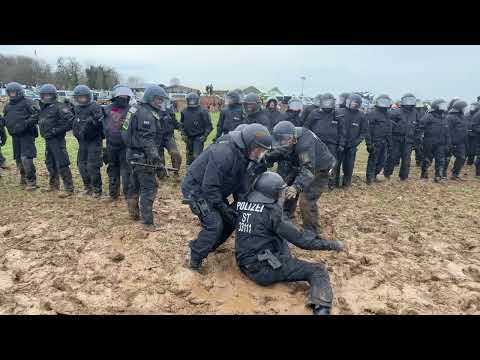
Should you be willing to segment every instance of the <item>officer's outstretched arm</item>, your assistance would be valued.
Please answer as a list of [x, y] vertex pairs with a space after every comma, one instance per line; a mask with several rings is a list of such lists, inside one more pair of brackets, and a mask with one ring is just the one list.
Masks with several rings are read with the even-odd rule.
[[338, 241], [321, 239], [322, 238], [305, 238], [304, 236], [296, 227], [291, 221], [287, 220], [281, 220], [278, 224], [276, 228], [277, 235], [289, 242], [302, 249], [307, 250], [325, 250], [342, 251], [344, 247], [343, 243]]

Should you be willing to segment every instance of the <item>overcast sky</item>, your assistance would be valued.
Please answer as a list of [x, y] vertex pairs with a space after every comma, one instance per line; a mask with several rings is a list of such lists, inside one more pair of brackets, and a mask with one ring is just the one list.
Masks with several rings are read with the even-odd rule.
[[147, 82], [168, 84], [171, 77], [178, 77], [183, 85], [204, 89], [205, 85], [212, 83], [215, 89], [230, 89], [253, 85], [264, 91], [277, 85], [284, 94], [301, 94], [301, 75], [306, 77], [304, 93], [310, 96], [329, 91], [336, 95], [344, 91], [372, 91], [376, 94], [386, 93], [396, 99], [406, 92], [413, 92], [418, 98], [429, 99], [440, 97], [449, 98], [458, 96], [472, 102], [480, 93], [480, 46], [366, 46], [325, 46], [321, 45], [301, 46], [283, 45], [263, 46], [225, 45], [169, 46], [137, 45], [122, 46], [106, 45], [44, 46], [4, 46], [0, 45], [0, 53], [33, 56], [36, 49], [37, 56], [54, 65], [58, 56], [74, 56], [84, 65], [92, 63], [114, 66], [123, 76], [140, 76]]

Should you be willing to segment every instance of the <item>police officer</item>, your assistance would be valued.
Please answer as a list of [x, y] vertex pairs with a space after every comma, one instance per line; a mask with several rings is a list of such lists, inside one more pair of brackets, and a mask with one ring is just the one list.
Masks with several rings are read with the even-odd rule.
[[391, 98], [385, 94], [381, 94], [375, 99], [374, 110], [368, 113], [367, 117], [369, 128], [368, 136], [366, 138], [367, 151], [369, 152], [366, 173], [366, 180], [367, 184], [371, 184], [372, 182], [377, 180], [377, 175], [381, 172], [384, 167], [387, 153], [391, 153], [392, 143], [392, 127], [389, 112], [392, 102]]
[[476, 158], [475, 163], [476, 173], [476, 177], [480, 177], [480, 111], [476, 111], [471, 120], [471, 129], [475, 136], [476, 150]]
[[286, 115], [286, 121], [289, 121], [297, 127], [302, 127], [303, 125], [302, 121], [301, 114], [303, 110], [303, 104], [300, 99], [291, 98], [288, 103], [288, 107], [285, 113]]
[[472, 120], [473, 116], [477, 113], [480, 108], [480, 103], [474, 102], [468, 106], [465, 110], [466, 111], [465, 118], [467, 122], [468, 126], [467, 150], [467, 165], [472, 165], [474, 164], [477, 146], [478, 146], [476, 136], [472, 128]]
[[245, 97], [243, 101], [243, 105], [246, 116], [246, 123], [251, 124], [255, 123], [260, 124], [266, 127], [270, 132], [273, 128], [273, 123], [271, 119], [262, 111], [261, 102], [259, 96], [253, 93], [248, 93]]
[[75, 105], [74, 112], [75, 118], [73, 122], [73, 134], [77, 139], [79, 146], [77, 157], [77, 164], [85, 189], [83, 194], [88, 196], [93, 195], [94, 198], [101, 198], [102, 192], [102, 180], [100, 171], [102, 164], [102, 140], [104, 136], [102, 123], [104, 116], [102, 107], [93, 101], [93, 96], [91, 90], [85, 85], [79, 85], [74, 88], [74, 97]]
[[447, 178], [447, 171], [450, 161], [452, 155], [455, 156], [455, 161], [453, 166], [451, 180], [463, 180], [460, 177], [460, 173], [465, 163], [466, 157], [466, 149], [468, 134], [468, 124], [464, 114], [464, 110], [468, 105], [464, 100], [458, 100], [453, 103], [446, 117], [446, 120], [449, 126], [451, 142], [451, 146], [447, 151], [443, 171], [443, 176]]
[[23, 87], [15, 81], [6, 85], [6, 90], [9, 100], [4, 109], [4, 121], [9, 133], [12, 137], [12, 142], [14, 157], [16, 164], [21, 176], [20, 185], [26, 185], [25, 190], [29, 191], [36, 190], [36, 170], [33, 161], [37, 154], [35, 143], [35, 139], [38, 135], [37, 122], [38, 124], [39, 107], [30, 99], [25, 97]]
[[266, 155], [266, 162], [270, 165], [281, 160], [288, 160], [291, 165], [291, 174], [289, 174], [287, 185], [289, 186], [286, 193], [285, 213], [289, 218], [293, 218], [298, 199], [305, 232], [314, 237], [319, 234], [320, 228], [318, 216], [319, 214], [317, 202], [323, 192], [327, 189], [330, 176], [335, 165], [335, 158], [326, 145], [311, 131], [305, 128], [296, 127], [288, 121], [282, 121], [273, 128], [273, 135], [278, 145], [277, 149]]
[[315, 96], [313, 100], [313, 104], [309, 105], [304, 108], [302, 113], [301, 116], [301, 123], [304, 124], [305, 124], [306, 120], [312, 111], [319, 109], [320, 107], [321, 100], [322, 94], [319, 94]]
[[270, 121], [272, 128], [279, 122], [287, 119], [285, 113], [279, 111], [278, 106], [278, 100], [274, 97], [270, 97], [267, 101], [265, 107], [264, 113], [270, 118]]
[[[338, 154], [344, 151], [346, 140], [346, 128], [344, 122], [344, 117], [337, 117], [335, 109], [335, 98], [331, 93], [326, 93], [321, 96], [320, 103], [320, 108], [312, 111], [306, 120], [304, 127], [310, 130], [321, 140], [325, 143], [332, 154], [338, 159]], [[329, 183], [329, 187], [333, 188], [335, 179], [333, 176]]]
[[130, 107], [130, 101], [134, 96], [133, 92], [128, 86], [122, 85], [117, 85], [112, 90], [112, 103], [104, 107], [103, 129], [106, 140], [107, 168], [107, 172], [109, 179], [109, 196], [111, 201], [117, 200], [120, 193], [120, 186], [121, 184], [123, 194], [126, 200], [129, 184], [130, 170], [126, 158], [126, 146], [122, 138], [122, 127]]
[[283, 217], [283, 203], [285, 199], [286, 184], [279, 174], [271, 172], [265, 172], [257, 178], [253, 190], [245, 201], [238, 202], [236, 208], [239, 213], [236, 229], [235, 254], [237, 263], [241, 271], [250, 279], [259, 285], [266, 286], [279, 282], [308, 281], [311, 287], [307, 306], [311, 307], [315, 315], [329, 314], [332, 305], [333, 295], [328, 272], [325, 266], [320, 263], [312, 263], [297, 259], [291, 255], [288, 246], [289, 242], [304, 250], [328, 250], [341, 251], [345, 248], [342, 242], [325, 240], [320, 237], [306, 237], [297, 229], [293, 223]]
[[335, 183], [338, 188], [340, 185], [340, 166], [342, 167], [343, 175], [342, 186], [346, 188], [351, 186], [352, 179], [358, 145], [368, 136], [368, 123], [364, 113], [360, 110], [362, 103], [362, 98], [357, 94], [351, 94], [347, 99], [346, 104], [346, 108], [338, 111], [338, 121], [343, 121], [346, 128], [346, 139], [344, 152], [337, 150], [337, 161], [336, 176]]
[[45, 139], [46, 144], [45, 157], [45, 162], [49, 175], [49, 188], [45, 191], [58, 191], [60, 187], [59, 177], [61, 177], [64, 185], [65, 193], [61, 194], [61, 197], [67, 197], [73, 195], [74, 187], [70, 164], [69, 156], [67, 151], [65, 137], [67, 132], [72, 129], [72, 124], [74, 116], [69, 107], [57, 101], [57, 90], [55, 86], [51, 84], [44, 84], [39, 88], [40, 100], [40, 105], [39, 124], [40, 133]]
[[181, 117], [180, 121], [183, 135], [187, 150], [187, 166], [191, 165], [194, 160], [203, 152], [205, 142], [212, 129], [212, 124], [210, 116], [208, 112], [200, 107], [198, 94], [192, 92], [188, 94], [186, 98], [187, 102], [187, 107], [181, 113]]
[[7, 140], [7, 135], [5, 129], [5, 121], [3, 117], [1, 115], [0, 117], [0, 169], [4, 169], [8, 168], [6, 164], [6, 160], [3, 155], [1, 151], [1, 147], [5, 145]]
[[[423, 158], [423, 152], [422, 145], [423, 141], [419, 135], [419, 131], [418, 126], [416, 127], [414, 148], [415, 154], [416, 166], [421, 166]], [[426, 111], [425, 106], [422, 100], [417, 98], [416, 101], [415, 109], [417, 112], [417, 122], [419, 123], [421, 119], [425, 116]]]
[[441, 179], [441, 171], [444, 166], [446, 149], [450, 147], [450, 133], [448, 124], [445, 118], [445, 113], [447, 109], [447, 103], [442, 99], [437, 99], [432, 102], [432, 109], [420, 120], [419, 127], [419, 134], [423, 137], [423, 142], [422, 146], [424, 151], [424, 157], [422, 162], [421, 175], [421, 179], [428, 179], [428, 169], [434, 158], [435, 160], [435, 174], [434, 181], [438, 183]]
[[[181, 127], [179, 123], [176, 118], [173, 102], [169, 100], [166, 105], [166, 111], [169, 116], [165, 118], [165, 137], [163, 140], [163, 148], [159, 149], [159, 153], [161, 160], [162, 164], [165, 165], [165, 161], [164, 150], [166, 150], [170, 156], [173, 168], [180, 169], [183, 160], [177, 145], [174, 132], [177, 130], [181, 130]], [[167, 87], [164, 85], [158, 85], [161, 87], [167, 92]], [[174, 171], [174, 176], [179, 177], [179, 173]]]
[[240, 96], [237, 92], [233, 91], [226, 94], [226, 107], [221, 110], [219, 117], [215, 139], [214, 141], [221, 137], [223, 134], [227, 134], [241, 124], [245, 123], [245, 115], [240, 100]]
[[390, 179], [396, 165], [400, 163], [400, 169], [399, 174], [400, 180], [404, 181], [408, 179], [410, 168], [412, 147], [415, 142], [415, 136], [419, 134], [416, 130], [418, 121], [418, 115], [415, 109], [416, 99], [414, 95], [410, 93], [406, 93], [401, 99], [401, 104], [399, 109], [392, 110], [390, 117], [392, 121], [392, 139], [393, 137], [392, 151], [387, 160], [387, 165], [384, 171], [385, 178]]
[[130, 108], [122, 128], [122, 137], [127, 147], [126, 157], [131, 169], [127, 199], [128, 209], [130, 216], [133, 220], [139, 220], [141, 216], [145, 230], [154, 231], [160, 230], [154, 223], [152, 210], [158, 187], [156, 173], [162, 171], [163, 167], [159, 153], [159, 149], [163, 149], [162, 142], [164, 138], [164, 131], [165, 117], [170, 116], [165, 112], [168, 99], [167, 93], [158, 85], [151, 85], [145, 90], [142, 101], [136, 106]]
[[191, 255], [190, 260], [190, 269], [199, 270], [204, 259], [219, 246], [225, 242], [235, 228], [236, 214], [234, 206], [229, 205], [227, 198], [232, 194], [236, 200], [242, 200], [249, 190], [249, 182], [245, 180], [247, 170], [251, 163], [256, 164], [262, 159], [266, 151], [271, 148], [272, 139], [267, 128], [259, 124], [251, 124], [239, 131], [232, 131], [223, 137], [225, 139], [212, 144], [189, 167], [181, 187], [185, 201], [189, 203], [192, 211], [201, 221], [202, 229], [195, 240], [190, 242]]

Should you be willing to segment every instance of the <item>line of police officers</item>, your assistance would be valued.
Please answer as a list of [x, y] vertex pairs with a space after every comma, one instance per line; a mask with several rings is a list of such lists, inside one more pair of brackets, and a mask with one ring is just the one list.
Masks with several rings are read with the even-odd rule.
[[[366, 140], [368, 153], [367, 183], [374, 181], [383, 168], [386, 177], [391, 176], [395, 166], [400, 165], [399, 177], [403, 180], [408, 178], [411, 151], [415, 145], [422, 168], [422, 177], [426, 177], [429, 164], [435, 158], [435, 180], [446, 174], [450, 154], [456, 157], [451, 176], [457, 180], [466, 155], [469, 125], [476, 139], [480, 134], [480, 114], [478, 104], [473, 104], [466, 118], [463, 113], [468, 104], [460, 100], [453, 101], [449, 107], [443, 99], [432, 102], [432, 110], [421, 118], [415, 107], [417, 99], [410, 93], [402, 97], [400, 109], [390, 110], [392, 102], [386, 94], [377, 97], [374, 110], [365, 115], [361, 110], [362, 98], [356, 94], [342, 94], [337, 108], [333, 94], [318, 95], [314, 104], [302, 112], [302, 103], [293, 98], [286, 113], [278, 112], [277, 99], [269, 99], [263, 111], [258, 95], [249, 94], [241, 101], [239, 94], [232, 92], [227, 95], [228, 106], [221, 112], [214, 142], [203, 152], [204, 143], [212, 128], [209, 113], [199, 107], [199, 96], [193, 93], [187, 96], [187, 107], [182, 113], [179, 125], [168, 105], [168, 96], [163, 87], [154, 85], [146, 89], [142, 101], [136, 106], [129, 106], [132, 93], [128, 87], [119, 85], [113, 89], [112, 104], [102, 108], [93, 101], [90, 89], [82, 84], [74, 89], [75, 106], [57, 102], [55, 86], [47, 84], [40, 88], [40, 108], [24, 96], [22, 87], [16, 83], [6, 85], [10, 100], [5, 109], [1, 124], [6, 126], [13, 139], [14, 156], [21, 175], [21, 181], [29, 191], [36, 188], [35, 168], [33, 162], [36, 152], [37, 125], [46, 141], [46, 163], [50, 178], [50, 191], [59, 189], [59, 177], [63, 182], [65, 191], [62, 196], [72, 196], [73, 184], [65, 142], [65, 133], [71, 129], [79, 144], [77, 160], [86, 195], [101, 197], [102, 141], [106, 138], [104, 161], [108, 166], [110, 199], [118, 199], [121, 184], [131, 218], [142, 221], [148, 230], [155, 230], [152, 209], [158, 186], [156, 178], [165, 178], [164, 148], [170, 152], [174, 165], [180, 166], [181, 159], [173, 134], [175, 128], [181, 130], [187, 147], [187, 173], [180, 187], [185, 201], [201, 222], [202, 228], [196, 239], [190, 242], [190, 269], [200, 270], [203, 260], [229, 237], [236, 229], [236, 259], [242, 272], [258, 284], [267, 285], [282, 281], [309, 281], [311, 285], [309, 304], [315, 314], [329, 314], [333, 297], [327, 270], [322, 264], [313, 264], [293, 258], [288, 249], [287, 241], [304, 249], [343, 251], [343, 242], [324, 240], [320, 234], [318, 200], [328, 187], [340, 186], [340, 173], [343, 169], [342, 187], [350, 187], [358, 144]], [[300, 232], [291, 222], [298, 201], [304, 230]], [[278, 163], [278, 174], [266, 170]], [[479, 177], [480, 162], [477, 156], [476, 164]]]

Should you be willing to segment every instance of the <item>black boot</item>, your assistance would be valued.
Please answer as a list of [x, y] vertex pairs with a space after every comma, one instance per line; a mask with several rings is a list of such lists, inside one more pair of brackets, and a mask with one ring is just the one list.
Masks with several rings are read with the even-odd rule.
[[138, 202], [138, 197], [128, 198], [127, 201], [128, 209], [131, 219], [135, 220], [139, 220], [140, 218]]
[[314, 307], [313, 311], [313, 315], [330, 315], [331, 313], [331, 309], [332, 308], [328, 307], [318, 305]]
[[202, 264], [202, 260], [198, 260], [191, 257], [190, 258], [189, 265], [188, 265], [191, 270], [196, 271], [200, 271]]

